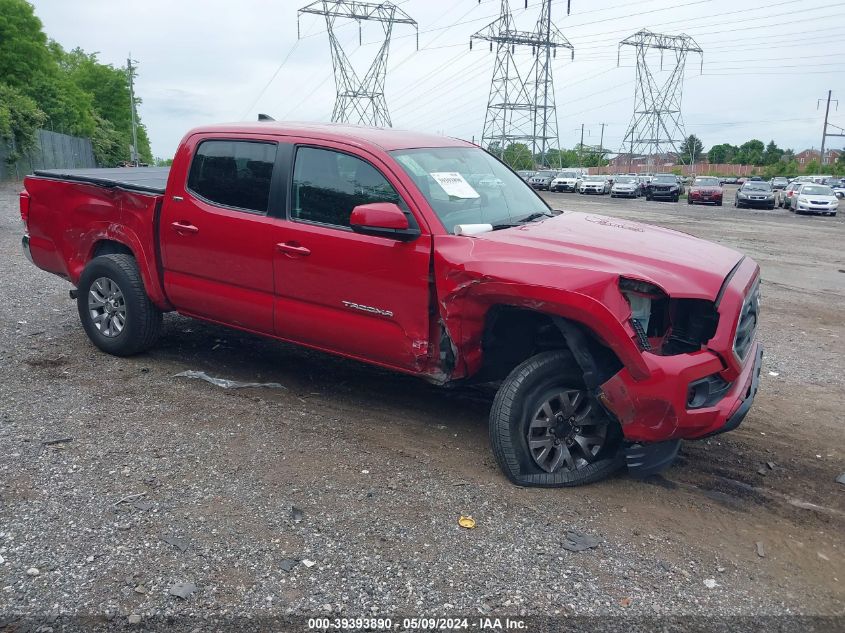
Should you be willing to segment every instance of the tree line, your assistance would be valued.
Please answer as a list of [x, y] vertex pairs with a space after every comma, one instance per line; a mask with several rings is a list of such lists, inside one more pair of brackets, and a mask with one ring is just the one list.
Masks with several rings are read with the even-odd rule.
[[[79, 47], [67, 52], [56, 42], [47, 37], [32, 5], [24, 0], [0, 0], [0, 140], [13, 148], [8, 161], [13, 162], [36, 147], [38, 128], [91, 138], [96, 162], [103, 166], [114, 166], [130, 159], [130, 146], [132, 141], [129, 78], [127, 69], [99, 62], [96, 53], [87, 53]], [[149, 139], [145, 128], [139, 119], [137, 129], [138, 153], [141, 161], [152, 162]], [[135, 98], [136, 108], [142, 100]]]
[[816, 159], [802, 165], [798, 164], [793, 149], [781, 149], [772, 139], [767, 145], [757, 139], [752, 139], [738, 146], [727, 143], [715, 144], [705, 153], [702, 141], [695, 135], [689, 135], [683, 142], [679, 150], [686, 162], [698, 162], [706, 156], [708, 163], [715, 164], [753, 165], [762, 168], [762, 173], [767, 176], [794, 175], [801, 172], [818, 173], [823, 170], [835, 174], [845, 174], [845, 151], [840, 155], [836, 163], [822, 166]]

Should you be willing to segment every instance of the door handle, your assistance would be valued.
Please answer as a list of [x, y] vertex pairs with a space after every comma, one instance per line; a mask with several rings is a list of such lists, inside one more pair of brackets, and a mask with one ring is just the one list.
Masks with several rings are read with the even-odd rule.
[[295, 242], [276, 243], [276, 248], [280, 251], [288, 255], [308, 256], [312, 252], [307, 248]]
[[199, 229], [195, 226], [187, 222], [182, 221], [178, 221], [171, 224], [171, 225], [176, 232], [182, 234], [195, 234], [199, 232]]

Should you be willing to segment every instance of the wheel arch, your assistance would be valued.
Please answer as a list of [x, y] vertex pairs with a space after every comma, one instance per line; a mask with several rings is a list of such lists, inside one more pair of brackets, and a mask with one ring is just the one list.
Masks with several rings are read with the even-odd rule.
[[499, 380], [507, 376], [513, 369], [532, 356], [550, 350], [565, 349], [570, 352], [584, 375], [585, 382], [589, 388], [594, 389], [619, 371], [624, 365], [617, 353], [607, 345], [595, 331], [584, 322], [528, 307], [504, 303], [492, 304], [485, 314], [483, 332], [481, 338], [481, 366], [477, 375], [482, 380]]

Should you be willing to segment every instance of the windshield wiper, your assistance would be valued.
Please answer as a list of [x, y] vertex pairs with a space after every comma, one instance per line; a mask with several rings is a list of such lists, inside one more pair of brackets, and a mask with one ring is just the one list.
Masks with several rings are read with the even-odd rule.
[[542, 218], [554, 217], [552, 213], [535, 212], [517, 220], [511, 222], [496, 224], [492, 225], [494, 230], [516, 227]]

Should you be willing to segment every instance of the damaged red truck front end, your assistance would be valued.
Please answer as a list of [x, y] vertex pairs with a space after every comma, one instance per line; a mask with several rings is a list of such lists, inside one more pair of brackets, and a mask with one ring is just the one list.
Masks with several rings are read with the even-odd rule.
[[71, 281], [85, 332], [102, 351], [122, 356], [142, 352], [155, 343], [163, 312], [171, 311], [412, 374], [437, 384], [484, 384], [498, 387], [490, 415], [490, 439], [497, 462], [515, 484], [535, 486], [577, 485], [599, 480], [623, 468], [644, 476], [671, 465], [681, 442], [737, 428], [756, 395], [762, 355], [756, 336], [760, 299], [760, 269], [754, 261], [733, 250], [679, 232], [598, 215], [552, 210], [522, 179], [493, 156], [468, 142], [409, 132], [348, 126], [272, 123], [201, 127], [185, 136], [169, 171], [120, 170], [44, 171], [27, 178], [21, 200], [25, 251], [35, 265]]

